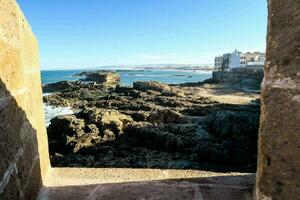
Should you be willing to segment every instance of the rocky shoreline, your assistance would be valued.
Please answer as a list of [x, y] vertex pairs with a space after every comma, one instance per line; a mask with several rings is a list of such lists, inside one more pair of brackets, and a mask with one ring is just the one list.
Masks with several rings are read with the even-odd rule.
[[[210, 80], [200, 83], [195, 83], [176, 85], [168, 85], [157, 82], [135, 82], [132, 87], [123, 87], [118, 85], [118, 81], [113, 81], [102, 77], [106, 74], [116, 80], [120, 80], [116, 73], [108, 72], [95, 73], [89, 72], [89, 76], [95, 77], [99, 75], [103, 76], [92, 83], [85, 83], [81, 81], [69, 82], [61, 82], [43, 86], [44, 92], [55, 92], [52, 94], [44, 97], [44, 102], [51, 105], [71, 107], [81, 112], [71, 115], [59, 116], [51, 120], [51, 124], [48, 128], [49, 147], [52, 165], [58, 167], [119, 167], [177, 169], [202, 169], [216, 171], [232, 171], [255, 172], [256, 168], [257, 140], [260, 109], [258, 98], [260, 94], [252, 94], [242, 90], [246, 87], [240, 83], [232, 83], [228, 85]], [[243, 100], [246, 94], [247, 100]]]

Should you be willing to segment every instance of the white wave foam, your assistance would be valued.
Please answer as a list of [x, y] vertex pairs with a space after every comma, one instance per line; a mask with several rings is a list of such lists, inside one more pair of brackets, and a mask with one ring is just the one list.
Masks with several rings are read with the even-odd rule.
[[72, 108], [68, 107], [60, 107], [52, 106], [45, 104], [44, 103], [45, 116], [45, 120], [47, 128], [50, 124], [50, 120], [57, 116], [61, 115], [74, 114], [74, 110], [73, 112]]
[[48, 96], [52, 94], [53, 93], [44, 93], [42, 94], [43, 98], [44, 96]]
[[129, 76], [140, 77], [166, 77], [170, 75], [158, 75], [144, 74], [125, 74], [125, 76]]

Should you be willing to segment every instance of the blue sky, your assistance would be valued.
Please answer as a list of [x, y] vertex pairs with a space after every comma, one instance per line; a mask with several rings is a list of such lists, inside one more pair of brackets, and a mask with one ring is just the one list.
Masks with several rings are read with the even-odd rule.
[[178, 63], [183, 64], [211, 64], [215, 55], [226, 53], [237, 49], [241, 51], [265, 51], [265, 44], [267, 21], [267, 9], [266, 0], [228, 0], [224, 1], [218, 0], [17, 0], [26, 16], [40, 44], [41, 62], [42, 69], [70, 69], [87, 68], [104, 65], [129, 65]]

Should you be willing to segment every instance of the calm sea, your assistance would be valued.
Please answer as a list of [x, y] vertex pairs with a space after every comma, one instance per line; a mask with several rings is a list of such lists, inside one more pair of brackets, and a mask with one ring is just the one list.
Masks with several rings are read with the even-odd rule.
[[[212, 74], [211, 71], [206, 71], [200, 70], [202, 71], [182, 70], [116, 70], [119, 74], [121, 78], [121, 85], [126, 86], [132, 86], [133, 82], [138, 81], [158, 81], [164, 83], [171, 84], [175, 84], [189, 82], [198, 82], [210, 78]], [[84, 71], [82, 70], [62, 70], [58, 71], [42, 71], [42, 84], [52, 83], [65, 80], [77, 80], [80, 78], [72, 76], [75, 74]]]

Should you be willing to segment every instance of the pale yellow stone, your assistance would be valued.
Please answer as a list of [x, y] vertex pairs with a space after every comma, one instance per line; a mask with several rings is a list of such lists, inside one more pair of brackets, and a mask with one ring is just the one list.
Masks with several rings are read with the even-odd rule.
[[[5, 86], [7, 90], [16, 102], [18, 107], [17, 109], [25, 112], [26, 114], [25, 124], [29, 122], [34, 131], [35, 129], [37, 141], [35, 139], [31, 144], [33, 148], [37, 147], [39, 153], [30, 158], [34, 160], [36, 156], [39, 156], [39, 166], [37, 170], [34, 165], [29, 169], [25, 169], [27, 174], [29, 170], [33, 179], [35, 178], [39, 181], [39, 177], [34, 177], [38, 172], [43, 180], [47, 170], [50, 166], [48, 150], [48, 144], [44, 119], [44, 113], [42, 99], [42, 93], [39, 61], [39, 50], [38, 43], [30, 27], [21, 10], [15, 0], [0, 0], [0, 80]], [[28, 156], [27, 151], [34, 151], [27, 147], [23, 149], [20, 146], [21, 157]], [[9, 184], [2, 180], [2, 176], [6, 173], [5, 171], [0, 173], [0, 182], [4, 188]], [[20, 169], [16, 169], [16, 173], [22, 174], [22, 166]], [[16, 168], [18, 168], [18, 166], [22, 159], [18, 159]], [[35, 182], [35, 180], [27, 180], [24, 182]], [[13, 128], [14, 124], [7, 124]], [[20, 196], [25, 199], [26, 194], [21, 194], [25, 197]], [[19, 127], [14, 127], [17, 132]], [[16, 133], [16, 135], [20, 135], [21, 133]], [[23, 140], [19, 142], [22, 144]], [[3, 153], [5, 157], [5, 152], [2, 152]], [[7, 179], [9, 181], [9, 175]], [[40, 188], [34, 188], [37, 190]]]

